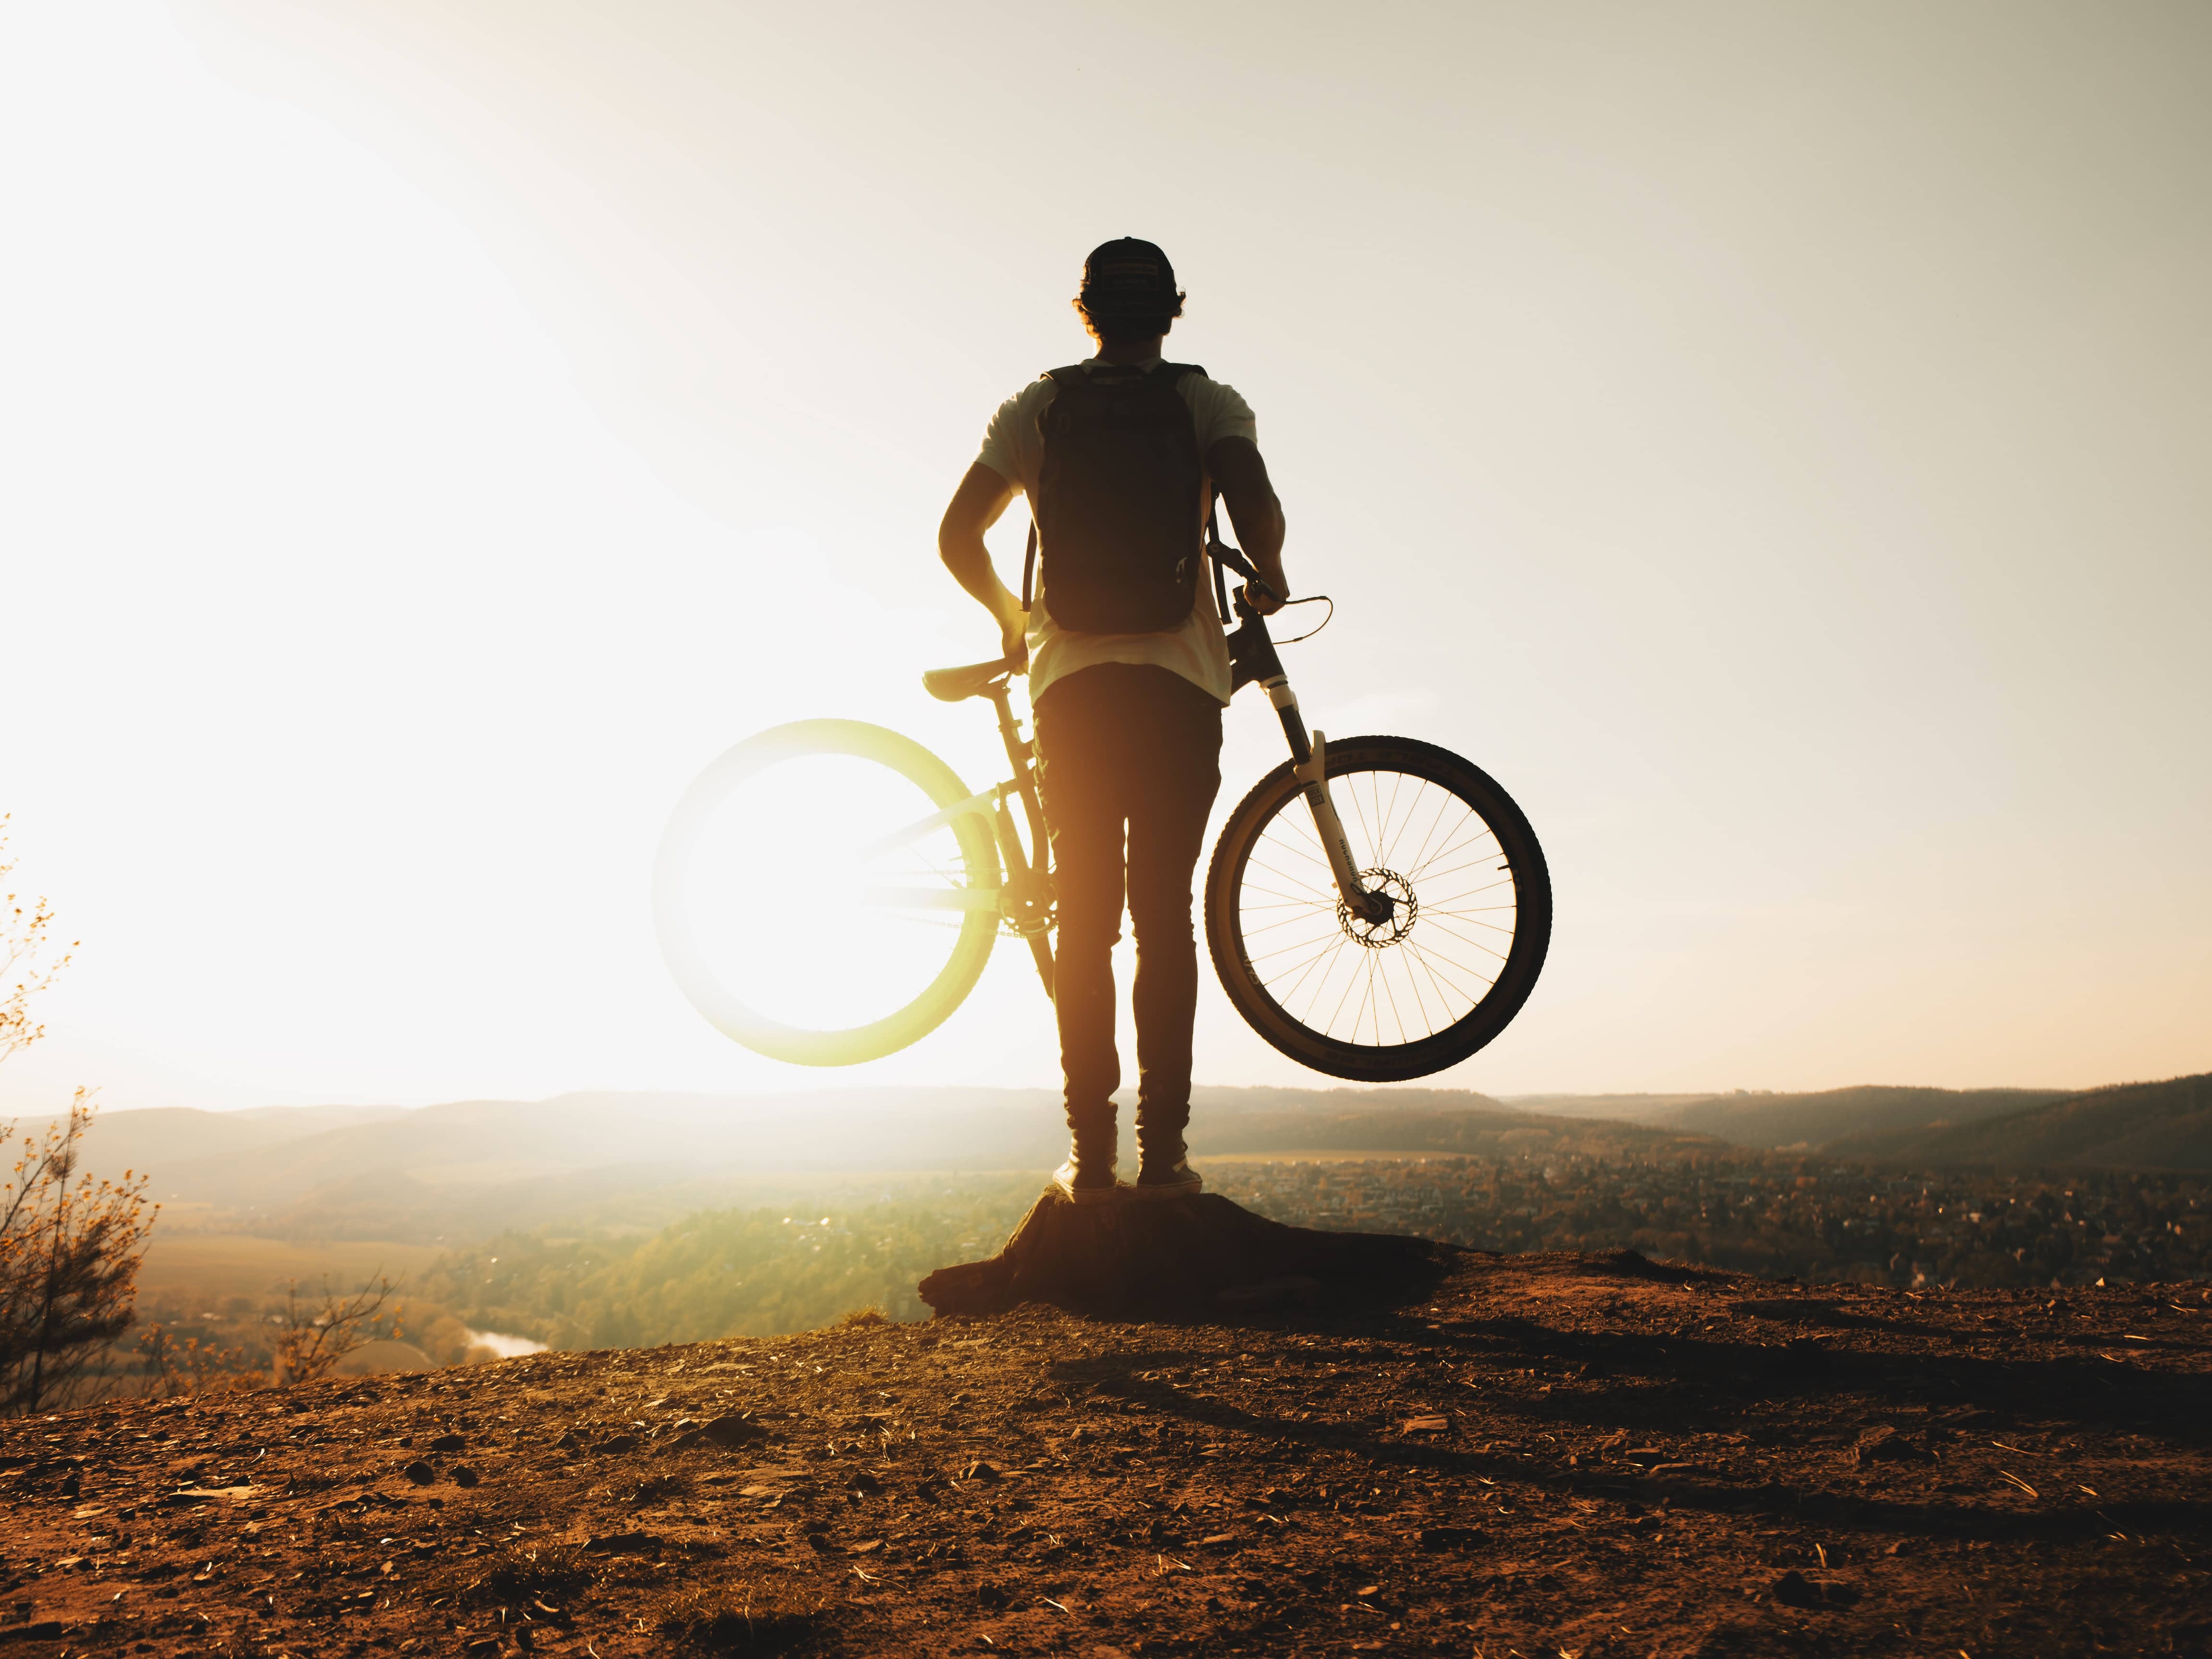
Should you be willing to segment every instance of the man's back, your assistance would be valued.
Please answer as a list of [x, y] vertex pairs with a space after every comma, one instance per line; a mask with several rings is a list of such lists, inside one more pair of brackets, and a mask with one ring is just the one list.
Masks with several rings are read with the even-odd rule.
[[[1231, 696], [1231, 665], [1210, 583], [1199, 580], [1191, 612], [1170, 629], [1090, 634], [1065, 628], [1054, 616], [1046, 582], [1036, 583], [1027, 615], [1030, 694], [1033, 702], [1064, 676], [1103, 662], [1149, 663], [1180, 674], [1225, 705]], [[1002, 404], [988, 427], [977, 462], [1034, 502], [1039, 492], [1046, 452], [1044, 424], [1060, 390], [1057, 375], [1040, 377]], [[1201, 537], [1215, 483], [1207, 459], [1224, 439], [1256, 444], [1256, 420], [1249, 404], [1233, 387], [1210, 379], [1201, 370], [1178, 376], [1175, 391], [1189, 411], [1200, 465], [1198, 501], [1194, 507], [1193, 534]], [[1085, 374], [1109, 371], [1114, 367], [1092, 360], [1076, 368]], [[1160, 362], [1157, 356], [1127, 367], [1147, 371]]]
[[[1034, 382], [1000, 406], [940, 526], [939, 552], [950, 571], [997, 619], [1007, 661], [1029, 667], [1038, 772], [1058, 892], [1054, 1002], [1073, 1151], [1054, 1180], [1074, 1203], [1109, 1202], [1133, 1190], [1116, 1180], [1115, 1091], [1120, 1085], [1111, 954], [1126, 902], [1137, 939], [1138, 1195], [1175, 1199], [1201, 1188], [1185, 1154], [1197, 972], [1191, 909], [1193, 871], [1219, 780], [1220, 715], [1232, 692], [1230, 659], [1212, 591], [1197, 568], [1217, 483], [1241, 539], [1275, 592], [1288, 592], [1280, 564], [1283, 519], [1256, 446], [1255, 421], [1242, 397], [1196, 369], [1161, 363], [1160, 344], [1182, 304], [1164, 252], [1127, 239], [1093, 251], [1076, 305], [1100, 347], [1097, 357]], [[1018, 493], [1030, 498], [1044, 540], [1042, 578], [1024, 606], [995, 574], [982, 536]], [[1188, 422], [1164, 398], [1170, 380]], [[1054, 616], [1055, 584], [1068, 614]]]

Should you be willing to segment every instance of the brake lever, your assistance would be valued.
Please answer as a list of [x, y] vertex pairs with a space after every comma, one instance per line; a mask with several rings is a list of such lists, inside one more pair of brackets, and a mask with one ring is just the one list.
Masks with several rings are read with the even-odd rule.
[[[1287, 603], [1287, 596], [1280, 593], [1262, 578], [1253, 562], [1237, 549], [1220, 540], [1218, 536], [1208, 541], [1207, 550], [1210, 556], [1243, 579], [1247, 586], [1256, 590], [1263, 597], [1275, 600], [1279, 605]], [[1242, 597], [1240, 593], [1238, 608], [1242, 609]]]
[[1248, 592], [1256, 591], [1257, 594], [1277, 600], [1279, 609], [1289, 602], [1264, 581], [1255, 575], [1234, 592], [1231, 597], [1233, 608], [1239, 617], [1248, 621], [1259, 619], [1268, 614], [1259, 611], [1248, 599]]

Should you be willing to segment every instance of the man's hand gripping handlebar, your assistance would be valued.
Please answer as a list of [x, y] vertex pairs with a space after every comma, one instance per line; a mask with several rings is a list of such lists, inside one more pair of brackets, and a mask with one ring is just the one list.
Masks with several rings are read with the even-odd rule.
[[1210, 541], [1206, 551], [1220, 563], [1245, 580], [1237, 596], [1241, 605], [1249, 606], [1260, 616], [1273, 615], [1282, 608], [1288, 597], [1265, 580], [1251, 561], [1239, 550], [1216, 538]]

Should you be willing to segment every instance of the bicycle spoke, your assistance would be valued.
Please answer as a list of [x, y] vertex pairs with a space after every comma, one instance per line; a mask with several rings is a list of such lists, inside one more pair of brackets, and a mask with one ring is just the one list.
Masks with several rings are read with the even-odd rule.
[[[1330, 969], [1340, 954], [1345, 941], [1339, 939], [1334, 945], [1316, 956], [1300, 976], [1299, 980], [1290, 988], [1288, 996], [1294, 996], [1310, 977], [1314, 982], [1314, 992], [1308, 1002], [1304, 1018], [1310, 1021], [1312, 1011], [1327, 986]], [[1312, 970], [1315, 966], [1321, 966], [1320, 975], [1315, 978]]]
[[1348, 787], [1347, 793], [1366, 845], [1370, 850], [1376, 848], [1378, 843], [1374, 835], [1368, 828], [1365, 810], [1361, 805], [1357, 787]]
[[[1430, 860], [1431, 848], [1448, 842], [1463, 823], [1468, 815], [1463, 805], [1447, 791], [1435, 790], [1433, 810], [1427, 812], [1425, 824], [1415, 846], [1401, 867], [1410, 875], [1424, 870]], [[1424, 781], [1423, 793], [1417, 800], [1417, 805], [1426, 802], [1431, 787]], [[1455, 817], [1454, 807], [1462, 809]]]
[[[1255, 858], [1249, 861], [1251, 866], [1293, 887], [1307, 885], [1310, 890], [1312, 878], [1282, 871]], [[1333, 879], [1325, 876], [1321, 878], [1328, 882], [1333, 893]]]
[[[1325, 860], [1308, 859], [1310, 870], [1304, 873], [1283, 869], [1255, 855], [1249, 862], [1252, 866], [1280, 880], [1295, 886], [1310, 887], [1318, 883], [1333, 886], [1333, 878]], [[1264, 849], [1272, 856], [1279, 854], [1280, 849], [1272, 844]]]
[[1316, 934], [1280, 945], [1259, 955], [1248, 955], [1247, 959], [1257, 971], [1265, 964], [1279, 962], [1285, 957], [1296, 957], [1298, 961], [1288, 967], [1279, 967], [1268, 970], [1278, 979], [1310, 958], [1311, 953], [1320, 951], [1335, 951], [1348, 943], [1339, 929], [1333, 928], [1325, 934]]
[[[1390, 990], [1387, 966], [1382, 971], [1382, 988], [1398, 1031], [1399, 1040], [1402, 1044], [1407, 1039], [1402, 1018], [1399, 1013], [1395, 998]], [[1378, 1010], [1378, 1036], [1379, 1039], [1379, 1013]]]
[[1442, 973], [1426, 954], [1417, 946], [1409, 946], [1408, 958], [1419, 966], [1428, 978], [1440, 1001], [1448, 1012], [1456, 1005], [1462, 1012], [1474, 1006], [1480, 1000], [1480, 996], [1466, 992]]
[[[1310, 807], [1306, 813], [1291, 813], [1286, 806], [1285, 811], [1278, 816], [1277, 823], [1287, 823], [1289, 827], [1297, 830], [1315, 850], [1310, 856], [1327, 864], [1325, 852], [1309, 820]], [[1299, 804], [1305, 805], [1302, 793], [1293, 799]]]
[[1473, 919], [1465, 914], [1442, 908], [1424, 908], [1424, 916], [1432, 919], [1440, 916], [1448, 916], [1472, 926], [1486, 928], [1504, 935], [1510, 942], [1514, 931], [1512, 927]]
[[1406, 780], [1403, 774], [1395, 774], [1393, 778], [1389, 803], [1382, 811], [1383, 838], [1378, 848], [1377, 862], [1387, 866], [1390, 864], [1398, 836], [1389, 830], [1391, 817], [1395, 811], [1399, 798]]
[[1501, 965], [1505, 959], [1505, 953], [1499, 951], [1480, 941], [1469, 939], [1455, 932], [1439, 922], [1437, 926], [1437, 930], [1467, 945], [1496, 957]]
[[[1407, 865], [1408, 876], [1416, 875], [1423, 869], [1428, 848], [1449, 811], [1454, 798], [1447, 792], [1438, 791], [1439, 797], [1436, 811]], [[1425, 779], [1422, 788], [1425, 793], [1430, 787]]]
[[1330, 785], [1365, 884], [1389, 893], [1398, 908], [1393, 921], [1376, 926], [1347, 913], [1302, 792], [1287, 794], [1255, 834], [1242, 866], [1236, 900], [1247, 963], [1277, 1006], [1310, 1030], [1362, 1048], [1390, 1048], [1435, 1037], [1466, 1018], [1487, 996], [1517, 936], [1521, 908], [1496, 830], [1464, 797], [1430, 778], [1395, 767], [1366, 766], [1332, 774]]
[[[1421, 965], [1418, 958], [1408, 951], [1404, 957], [1406, 975], [1409, 989], [1414, 999], [1429, 1036], [1433, 1036], [1437, 1029], [1437, 1023], [1429, 1014], [1428, 998], [1422, 991], [1422, 977], [1413, 970]], [[1431, 981], [1431, 989], [1435, 991], [1440, 1006], [1449, 1016], [1450, 1002]], [[1444, 1024], [1451, 1024], [1450, 1018], [1447, 1018]]]
[[1344, 992], [1340, 994], [1327, 1024], [1322, 1028], [1325, 1034], [1334, 1031], [1337, 1017], [1341, 1012], [1344, 1002], [1348, 1000], [1352, 988], [1359, 982], [1357, 973], [1347, 981]]
[[1303, 897], [1291, 894], [1286, 894], [1273, 889], [1257, 888], [1252, 890], [1288, 903], [1319, 905], [1325, 903], [1333, 909], [1336, 899], [1332, 889], [1326, 901], [1315, 897]]
[[[1490, 840], [1495, 848], [1495, 836], [1487, 825], [1477, 821], [1482, 834], [1465, 842], [1449, 843], [1440, 848], [1422, 865], [1405, 872], [1410, 878], [1437, 878], [1483, 862], [1488, 858], [1496, 856], [1495, 853], [1476, 857], [1467, 863], [1451, 866], [1443, 871], [1435, 871], [1430, 867], [1437, 860], [1469, 851], [1485, 839]], [[1455, 836], [1462, 826], [1455, 826], [1453, 833]]]
[[[1310, 921], [1315, 919], [1311, 913], [1304, 915], [1285, 917], [1257, 927], [1248, 927], [1243, 930], [1244, 936], [1248, 942], [1263, 933], [1304, 921]], [[1333, 915], [1330, 919], [1332, 929], [1334, 926]]]
[[[1429, 953], [1418, 945], [1410, 945], [1410, 949], [1416, 958], [1444, 985], [1449, 987], [1471, 1007], [1480, 1001], [1492, 981], [1485, 981], [1483, 993], [1471, 993], [1458, 986], [1450, 975], [1441, 970]], [[1460, 964], [1453, 963], [1451, 967], [1457, 968]]]
[[[1489, 866], [1489, 858], [1480, 858], [1444, 872], [1431, 874], [1426, 878], [1431, 881], [1440, 880], [1445, 876]], [[1488, 883], [1474, 891], [1491, 890], [1498, 887], [1510, 884], [1511, 878], [1509, 872], [1504, 881]]]

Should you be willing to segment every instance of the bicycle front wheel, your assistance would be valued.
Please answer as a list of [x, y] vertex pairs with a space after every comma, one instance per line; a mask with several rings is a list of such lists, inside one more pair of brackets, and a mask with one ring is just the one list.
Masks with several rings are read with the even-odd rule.
[[1256, 785], [1230, 817], [1209, 866], [1206, 893], [1208, 945], [1224, 991], [1246, 1021], [1277, 1050], [1326, 1074], [1369, 1083], [1426, 1076], [1467, 1058], [1502, 1031], [1529, 995], [1547, 951], [1553, 902], [1547, 865], [1527, 818], [1493, 779], [1456, 754], [1412, 739], [1371, 735], [1327, 744], [1331, 794], [1365, 887], [1389, 895], [1394, 909], [1387, 923], [1355, 917], [1342, 902], [1302, 789], [1287, 762]]
[[719, 1030], [754, 1051], [794, 1064], [840, 1066], [875, 1059], [908, 1046], [943, 1022], [975, 986], [1000, 925], [1000, 866], [988, 818], [992, 795], [971, 796], [949, 766], [911, 739], [869, 723], [823, 720], [774, 727], [733, 747], [707, 769], [686, 793], [665, 829], [655, 866], [655, 918], [663, 955], [685, 997]]

